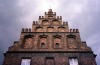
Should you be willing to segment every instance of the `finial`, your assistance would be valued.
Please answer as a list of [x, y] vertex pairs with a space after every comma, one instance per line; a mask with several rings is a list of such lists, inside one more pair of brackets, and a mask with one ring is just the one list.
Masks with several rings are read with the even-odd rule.
[[52, 12], [52, 9], [49, 9], [49, 12]]

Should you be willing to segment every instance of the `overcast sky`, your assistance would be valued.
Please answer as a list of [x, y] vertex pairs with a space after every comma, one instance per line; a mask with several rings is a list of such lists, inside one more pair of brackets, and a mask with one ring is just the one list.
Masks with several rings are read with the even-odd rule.
[[48, 11], [48, 9], [52, 8], [54, 12], [58, 13], [56, 14], [63, 17], [63, 21], [68, 21], [70, 28], [78, 28], [80, 32], [81, 38], [82, 41], [86, 41], [88, 46], [90, 46], [94, 52], [96, 55], [97, 53], [96, 61], [98, 65], [100, 65], [100, 33], [100, 27], [99, 29], [100, 23], [100, 0], [0, 0], [0, 65], [2, 65], [1, 64], [3, 60], [3, 53], [6, 52], [9, 46], [12, 46], [14, 41], [18, 41], [20, 36], [21, 30], [23, 28], [31, 28], [33, 19], [35, 21], [39, 20], [38, 19], [38, 16], [43, 15], [44, 15], [44, 12]]

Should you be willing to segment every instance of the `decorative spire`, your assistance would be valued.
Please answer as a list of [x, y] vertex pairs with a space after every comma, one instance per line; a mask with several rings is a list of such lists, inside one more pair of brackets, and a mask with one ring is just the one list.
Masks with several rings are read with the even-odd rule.
[[49, 9], [49, 12], [52, 12], [52, 9]]

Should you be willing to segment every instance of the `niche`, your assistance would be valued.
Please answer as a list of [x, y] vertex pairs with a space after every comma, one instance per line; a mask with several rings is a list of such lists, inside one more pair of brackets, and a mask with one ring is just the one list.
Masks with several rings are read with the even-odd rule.
[[47, 45], [48, 39], [47, 35], [40, 35], [39, 37], [39, 41], [38, 45], [39, 43], [39, 48], [47, 48], [48, 43]]
[[62, 38], [61, 36], [54, 36], [53, 44], [54, 42], [53, 47], [56, 48], [62, 48], [62, 43], [63, 45]]
[[36, 32], [44, 32], [43, 27], [39, 27], [41, 26], [37, 27], [36, 28]]
[[51, 23], [47, 20], [43, 20], [42, 23], [42, 25], [49, 25]]
[[65, 32], [65, 27], [59, 27], [58, 30], [60, 32]]
[[49, 32], [54, 32], [54, 27], [48, 27], [47, 30]]
[[53, 20], [52, 24], [55, 25], [59, 25], [61, 23], [59, 21], [55, 19], [56, 20]]
[[76, 37], [75, 35], [69, 34], [71, 35], [67, 35], [68, 48], [73, 48], [71, 49], [76, 48], [77, 48]]
[[26, 38], [25, 41], [24, 48], [29, 49], [31, 49], [33, 46], [33, 39], [31, 38]]

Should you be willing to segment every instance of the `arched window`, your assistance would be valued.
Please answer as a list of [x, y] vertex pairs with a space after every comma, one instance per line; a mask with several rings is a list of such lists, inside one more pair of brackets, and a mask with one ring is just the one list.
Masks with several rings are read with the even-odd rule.
[[41, 48], [45, 48], [45, 43], [41, 43]]
[[55, 47], [58, 48], [59, 48], [59, 43], [56, 43]]

